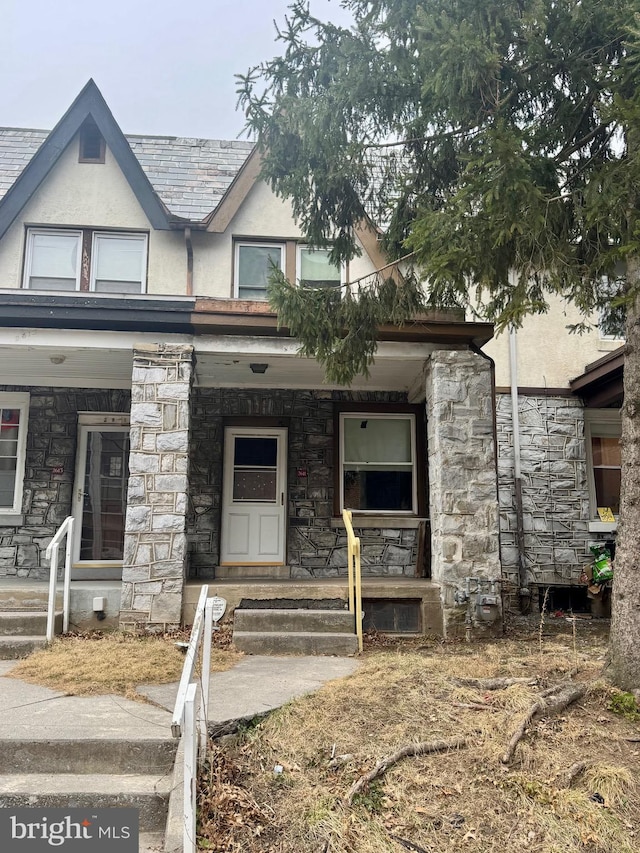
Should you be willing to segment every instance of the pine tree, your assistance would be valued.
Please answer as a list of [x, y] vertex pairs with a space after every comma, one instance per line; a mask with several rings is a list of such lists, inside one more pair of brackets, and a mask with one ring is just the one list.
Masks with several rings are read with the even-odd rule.
[[344, 383], [366, 370], [375, 354], [377, 324], [384, 322], [402, 323], [429, 307], [482, 305], [485, 317], [494, 321], [498, 330], [519, 325], [528, 314], [545, 312], [552, 293], [574, 303], [587, 321], [596, 308], [622, 307], [626, 317], [625, 401], [622, 414], [623, 474], [611, 637], [611, 675], [621, 687], [640, 686], [640, 502], [640, 224], [640, 13], [632, 0], [342, 0], [355, 22], [349, 30], [313, 18], [304, 2], [296, 2], [279, 36], [284, 52], [240, 78], [240, 101], [264, 154], [264, 176], [277, 194], [290, 199], [296, 216], [313, 245], [331, 246], [334, 261], [348, 260], [358, 252], [353, 230], [367, 217], [382, 227], [388, 256], [402, 259], [403, 278], [378, 276], [337, 298], [335, 293], [309, 291], [274, 275], [270, 298], [281, 319], [302, 342], [305, 354], [320, 359], [329, 377]]

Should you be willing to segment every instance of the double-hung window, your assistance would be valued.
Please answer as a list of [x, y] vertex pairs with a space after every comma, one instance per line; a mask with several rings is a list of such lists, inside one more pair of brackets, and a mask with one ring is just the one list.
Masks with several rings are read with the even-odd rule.
[[341, 496], [340, 507], [363, 512], [417, 514], [416, 423], [415, 414], [374, 412], [340, 413], [340, 438]]
[[21, 509], [26, 447], [26, 441], [29, 400], [29, 393], [0, 393], [0, 515], [21, 513]]
[[598, 509], [611, 509], [615, 517], [619, 514], [620, 504], [621, 470], [621, 452], [620, 439], [621, 433], [620, 412], [616, 409], [586, 409], [585, 420], [591, 516], [595, 521], [599, 518]]
[[89, 291], [99, 293], [139, 294], [146, 290], [147, 234], [92, 231], [83, 229], [42, 229], [30, 228], [27, 234], [24, 279], [24, 287], [34, 290], [73, 291]]
[[235, 296], [240, 299], [246, 299], [262, 301], [267, 300], [267, 286], [270, 275], [274, 268], [284, 271], [284, 244], [255, 242], [236, 242], [235, 247]]
[[297, 270], [300, 283], [306, 286], [318, 288], [326, 288], [339, 287], [342, 281], [341, 268], [330, 261], [330, 249], [318, 248], [312, 248], [301, 244], [298, 248]]

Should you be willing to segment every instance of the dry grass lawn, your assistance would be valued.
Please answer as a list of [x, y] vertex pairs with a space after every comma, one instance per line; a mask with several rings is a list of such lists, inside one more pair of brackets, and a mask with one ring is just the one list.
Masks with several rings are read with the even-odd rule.
[[[611, 711], [611, 688], [599, 679], [606, 639], [596, 636], [574, 637], [568, 625], [565, 636], [544, 637], [541, 650], [536, 630], [524, 638], [469, 645], [411, 644], [379, 649], [365, 656], [359, 671], [281, 709], [224, 748], [213, 745], [201, 788], [200, 850], [263, 853], [457, 853], [461, 851], [551, 853], [639, 853], [640, 842], [640, 725]], [[555, 716], [534, 723], [507, 767], [500, 761], [506, 745], [537, 692], [566, 678], [577, 663], [579, 670], [573, 680], [590, 684], [586, 697]], [[460, 735], [470, 738], [466, 749], [401, 760], [347, 805], [344, 798], [353, 782], [402, 745]], [[516, 685], [493, 691], [458, 685], [455, 678], [484, 678], [499, 676], [538, 678], [537, 686]], [[587, 764], [569, 783], [567, 772], [579, 760]]]
[[[73, 695], [114, 694], [145, 701], [134, 689], [139, 684], [162, 684], [179, 681], [185, 656], [175, 645], [176, 637], [144, 636], [116, 632], [101, 634], [71, 635], [58, 639], [49, 647], [35, 652], [17, 664], [7, 675]], [[232, 666], [243, 656], [228, 646], [225, 638], [214, 640], [211, 658], [211, 672], [224, 671]]]

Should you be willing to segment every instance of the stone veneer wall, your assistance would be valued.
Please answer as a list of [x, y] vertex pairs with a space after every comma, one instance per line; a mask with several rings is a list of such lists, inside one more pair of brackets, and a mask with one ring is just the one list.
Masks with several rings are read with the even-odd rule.
[[185, 345], [151, 344], [135, 347], [133, 361], [128, 499], [125, 528], [120, 627], [127, 629], [142, 624], [148, 629], [176, 627], [181, 623], [182, 595], [186, 564], [186, 519], [188, 498], [190, 405], [191, 386], [193, 379], [193, 347]]
[[[406, 403], [406, 395], [398, 392], [360, 392], [223, 389], [194, 389], [192, 400], [192, 429], [189, 527], [190, 576], [200, 578], [214, 577], [218, 556], [222, 488], [223, 418], [250, 416], [282, 419], [282, 425], [289, 427], [288, 514], [288, 562], [293, 578], [345, 576], [347, 569], [346, 535], [342, 526], [332, 529], [334, 448], [334, 402], [390, 403]], [[371, 575], [403, 575], [414, 576], [417, 546], [415, 529], [395, 529], [391, 520], [387, 528], [355, 530], [361, 538], [363, 574]], [[298, 469], [306, 469], [307, 477], [297, 477]]]
[[[27, 391], [30, 395], [30, 403], [23, 498], [23, 524], [19, 526], [0, 526], [0, 577], [13, 577], [43, 579], [49, 576], [48, 562], [45, 558], [45, 550], [60, 524], [71, 513], [79, 411], [128, 413], [130, 406], [130, 392], [124, 390], [56, 389], [38, 387], [0, 386], [0, 391]], [[53, 474], [53, 467], [63, 467], [63, 474]]]
[[432, 534], [432, 570], [434, 580], [440, 583], [445, 635], [460, 633], [465, 627], [467, 605], [456, 605], [454, 594], [465, 587], [465, 578], [473, 578], [483, 582], [480, 592], [490, 593], [488, 581], [501, 578], [499, 550], [499, 526], [493, 421], [492, 374], [489, 360], [468, 351], [434, 351], [428, 360], [425, 373], [428, 420], [428, 465], [430, 488], [430, 511]]
[[[584, 412], [581, 402], [574, 397], [542, 397], [521, 395], [518, 399], [520, 430], [524, 542], [528, 582], [547, 585], [576, 583], [583, 567], [589, 560], [588, 543], [601, 537], [588, 531], [589, 499], [584, 431]], [[504, 574], [518, 588], [518, 553], [517, 549], [512, 416], [510, 395], [498, 395], [497, 413], [502, 561]]]

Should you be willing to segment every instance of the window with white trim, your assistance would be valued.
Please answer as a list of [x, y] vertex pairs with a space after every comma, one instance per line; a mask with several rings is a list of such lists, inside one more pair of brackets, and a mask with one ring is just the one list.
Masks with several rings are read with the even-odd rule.
[[320, 248], [314, 248], [304, 245], [298, 245], [297, 270], [300, 283], [310, 287], [323, 288], [339, 287], [342, 282], [342, 272], [340, 266], [330, 262], [330, 249]]
[[417, 514], [416, 428], [415, 415], [406, 413], [364, 412], [340, 413], [340, 507], [360, 512]]
[[26, 442], [29, 401], [29, 393], [0, 393], [0, 514], [17, 514], [21, 512], [26, 448]]
[[598, 508], [610, 508], [615, 516], [619, 515], [621, 476], [621, 449], [620, 442], [621, 432], [620, 411], [616, 409], [586, 409], [585, 414], [585, 435], [586, 441], [590, 499], [590, 514], [592, 519], [599, 519]]
[[267, 286], [270, 275], [274, 268], [284, 271], [285, 244], [260, 242], [235, 242], [235, 274], [234, 293], [237, 298], [262, 301], [267, 300]]
[[85, 229], [45, 229], [29, 228], [27, 234], [23, 287], [35, 290], [70, 291], [87, 291], [99, 293], [113, 293], [136, 294], [143, 293], [146, 288], [147, 234], [93, 231]]

